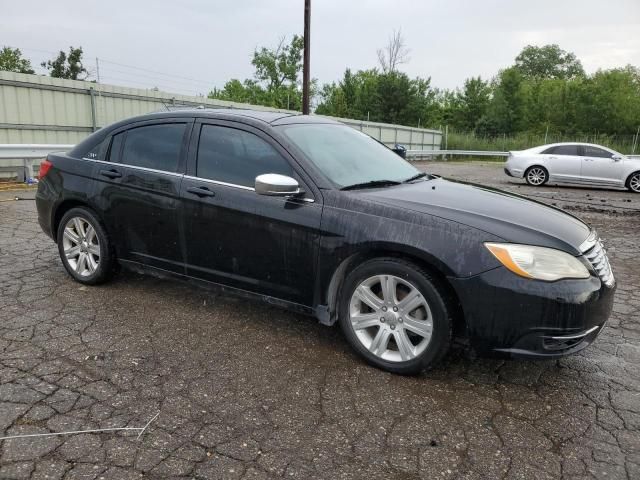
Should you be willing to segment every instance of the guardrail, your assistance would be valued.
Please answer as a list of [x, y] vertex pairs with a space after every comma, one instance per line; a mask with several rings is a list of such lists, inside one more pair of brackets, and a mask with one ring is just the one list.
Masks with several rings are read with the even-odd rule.
[[71, 149], [75, 145], [61, 144], [0, 144], [0, 172], [17, 173], [18, 181], [27, 182], [34, 177], [34, 164], [38, 163], [50, 153], [58, 151], [66, 151]]
[[[407, 159], [413, 159], [428, 158], [438, 156], [444, 156], [445, 158], [449, 155], [472, 156], [509, 157], [509, 152], [499, 151], [482, 151], [460, 150], [407, 150]], [[640, 159], [640, 155], [626, 155], [627, 158], [634, 159]]]
[[439, 156], [455, 155], [468, 156], [481, 156], [504, 157], [508, 157], [509, 152], [497, 151], [470, 151], [464, 150], [407, 150], [407, 158], [414, 159], [425, 158]]

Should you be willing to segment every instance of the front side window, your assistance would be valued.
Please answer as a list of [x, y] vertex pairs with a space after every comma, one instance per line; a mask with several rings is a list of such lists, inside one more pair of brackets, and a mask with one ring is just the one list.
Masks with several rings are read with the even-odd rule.
[[186, 124], [176, 124], [161, 124], [138, 127], [127, 131], [123, 149], [121, 162], [125, 164], [170, 172], [176, 172]]
[[289, 138], [315, 165], [326, 177], [339, 187], [344, 187], [368, 182], [383, 181], [405, 181], [421, 172], [392, 151], [365, 134], [345, 125], [327, 124], [300, 124], [280, 127], [285, 136]]
[[252, 133], [232, 128], [203, 124], [199, 141], [196, 173], [197, 177], [243, 186], [254, 187], [256, 177], [263, 174], [274, 173], [289, 176], [293, 176], [293, 171], [289, 163], [266, 141]]
[[600, 148], [585, 145], [583, 148], [584, 148], [584, 156], [589, 157], [611, 158], [612, 154], [609, 152]]

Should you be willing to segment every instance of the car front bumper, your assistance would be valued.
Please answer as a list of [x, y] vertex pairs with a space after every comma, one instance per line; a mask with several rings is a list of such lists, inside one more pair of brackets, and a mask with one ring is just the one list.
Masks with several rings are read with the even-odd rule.
[[521, 278], [502, 267], [465, 279], [453, 279], [452, 282], [460, 300], [465, 318], [466, 332], [472, 347], [480, 353], [498, 353], [516, 357], [539, 358], [556, 358], [574, 353], [584, 348], [594, 341], [609, 317], [612, 309], [615, 287], [607, 287], [598, 278], [593, 276], [587, 279], [546, 282]]

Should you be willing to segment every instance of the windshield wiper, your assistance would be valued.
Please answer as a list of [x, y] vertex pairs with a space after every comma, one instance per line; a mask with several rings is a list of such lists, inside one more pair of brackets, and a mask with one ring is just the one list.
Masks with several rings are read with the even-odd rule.
[[428, 174], [424, 172], [421, 172], [403, 181], [402, 183], [409, 183], [415, 180], [417, 180], [426, 176], [428, 176]]
[[392, 180], [375, 180], [371, 181], [365, 182], [346, 186], [340, 189], [343, 190], [351, 190], [369, 188], [382, 187], [387, 186], [400, 185], [400, 182]]

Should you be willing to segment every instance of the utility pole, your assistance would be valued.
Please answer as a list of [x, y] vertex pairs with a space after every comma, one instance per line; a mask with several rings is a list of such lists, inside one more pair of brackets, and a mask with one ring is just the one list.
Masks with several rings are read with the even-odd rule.
[[311, 0], [305, 0], [304, 19], [304, 36], [303, 75], [303, 88], [302, 109], [302, 113], [306, 115], [310, 114], [309, 105], [310, 101], [309, 97], [310, 77], [310, 24], [311, 4]]
[[99, 64], [99, 60], [97, 56], [96, 58], [96, 69], [97, 83], [100, 83], [100, 79]]

